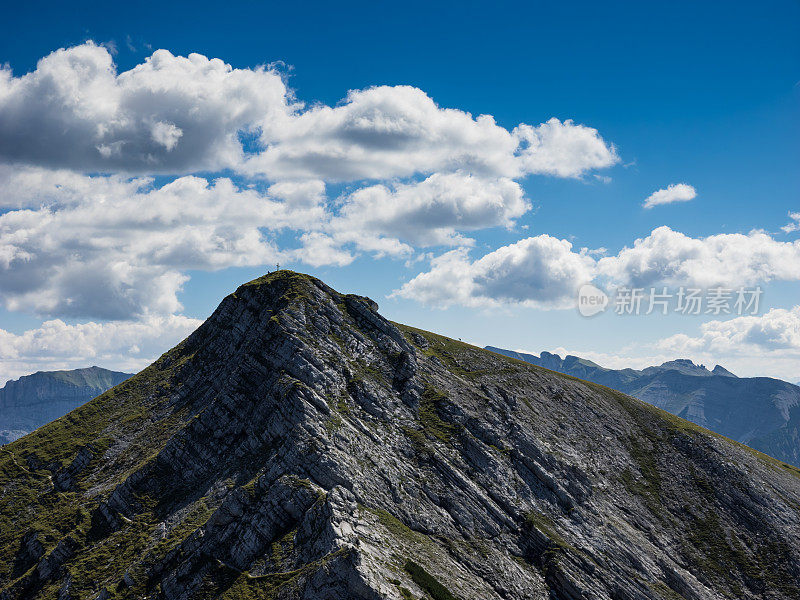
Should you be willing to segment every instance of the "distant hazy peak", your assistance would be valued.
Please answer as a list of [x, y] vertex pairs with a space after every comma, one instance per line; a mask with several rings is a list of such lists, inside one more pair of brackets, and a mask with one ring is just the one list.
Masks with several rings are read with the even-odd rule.
[[720, 365], [716, 365], [712, 371], [713, 375], [738, 378], [739, 377], [731, 372]]
[[662, 370], [676, 370], [685, 374], [699, 376], [710, 376], [712, 373], [703, 365], [697, 365], [690, 359], [675, 359], [675, 360], [664, 362], [658, 368]]
[[104, 390], [131, 376], [132, 374], [113, 371], [95, 366], [70, 370], [38, 371], [29, 375], [22, 376], [14, 380], [10, 380], [0, 387], [0, 391], [13, 388], [20, 388], [25, 385], [34, 385], [38, 382], [45, 380], [51, 380], [74, 386], [95, 388]]
[[96, 366], [87, 368], [55, 371], [41, 371], [6, 382], [0, 389], [0, 445], [9, 443], [44, 424], [58, 418], [89, 400], [130, 377], [130, 374], [112, 371]]

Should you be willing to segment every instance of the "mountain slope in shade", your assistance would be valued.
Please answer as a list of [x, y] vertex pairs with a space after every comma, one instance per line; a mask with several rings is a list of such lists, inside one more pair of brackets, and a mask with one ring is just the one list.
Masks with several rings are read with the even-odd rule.
[[781, 380], [764, 377], [740, 378], [718, 365], [711, 371], [686, 359], [675, 360], [641, 370], [628, 369], [616, 370], [604, 368], [588, 360], [569, 355], [564, 358], [544, 351], [540, 356], [497, 348], [489, 346], [488, 350], [622, 391], [681, 417], [789, 463], [800, 466], [800, 387]]
[[800, 471], [620, 393], [384, 319], [371, 299], [338, 293], [316, 279], [281, 270], [239, 287], [194, 334], [139, 374], [69, 414], [0, 450], [0, 598], [298, 599], [487, 600], [514, 599], [786, 599], [800, 595]]
[[14, 440], [46, 423], [58, 418], [130, 377], [131, 374], [116, 372], [94, 366], [89, 368], [59, 371], [39, 372], [8, 382], [0, 390], [0, 445]]

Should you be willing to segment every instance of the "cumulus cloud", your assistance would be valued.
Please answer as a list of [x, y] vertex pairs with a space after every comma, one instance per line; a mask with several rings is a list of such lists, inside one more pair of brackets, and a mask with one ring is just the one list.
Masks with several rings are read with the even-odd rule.
[[546, 174], [562, 177], [578, 177], [588, 170], [608, 167], [617, 163], [619, 159], [615, 147], [604, 142], [596, 129], [580, 125], [575, 125], [571, 119], [562, 122], [555, 118], [551, 119], [535, 128], [521, 123], [513, 132], [520, 144], [519, 154], [521, 169], [526, 173]]
[[660, 352], [679, 357], [689, 357], [706, 364], [722, 364], [741, 376], [771, 376], [793, 382], [797, 381], [797, 366], [800, 360], [800, 305], [788, 309], [774, 308], [759, 316], [741, 316], [726, 320], [715, 320], [702, 324], [697, 334], [680, 333], [660, 340], [652, 346]]
[[[188, 175], [156, 188], [149, 179], [128, 180], [118, 177], [87, 177], [67, 172], [27, 171], [0, 173], [0, 203], [22, 207], [0, 215], [0, 298], [10, 310], [30, 310], [46, 315], [111, 319], [124, 319], [147, 314], [171, 314], [180, 309], [177, 295], [189, 269], [213, 270], [234, 266], [251, 266], [275, 263], [286, 255], [264, 232], [289, 227], [310, 228], [322, 218], [323, 210], [315, 200], [280, 199], [253, 189], [240, 188], [224, 177], [212, 182]], [[272, 191], [288, 197], [299, 188], [278, 187]], [[14, 193], [19, 187], [27, 191], [21, 195]]]
[[9, 68], [0, 68], [0, 161], [105, 172], [124, 171], [146, 173], [166, 172], [175, 173], [232, 168], [244, 159], [238, 132], [248, 131], [264, 122], [283, 118], [296, 109], [280, 75], [266, 68], [235, 69], [218, 59], [209, 59], [196, 53], [182, 58], [161, 49], [132, 69], [118, 74], [111, 54], [107, 48], [89, 42], [79, 46], [58, 50], [39, 61], [35, 70], [16, 78]]
[[791, 233], [800, 230], [800, 212], [790, 212], [789, 214], [790, 222], [781, 228], [786, 234]]
[[574, 250], [570, 242], [545, 235], [524, 239], [517, 243], [502, 247], [473, 262], [469, 260], [466, 249], [451, 251], [433, 259], [429, 271], [419, 274], [396, 292], [400, 297], [413, 298], [434, 306], [457, 304], [468, 306], [521, 305], [551, 308], [574, 308], [575, 293], [580, 285], [591, 282], [603, 286], [648, 287], [662, 285], [676, 287], [702, 288], [751, 286], [778, 280], [800, 282], [800, 241], [780, 242], [763, 232], [755, 231], [745, 234], [723, 234], [695, 239], [662, 226], [614, 255], [597, 257], [598, 252], [586, 249]]
[[309, 232], [301, 235], [300, 239], [302, 246], [294, 252], [294, 257], [304, 262], [313, 266], [331, 265], [340, 266], [344, 266], [350, 264], [355, 258], [351, 253], [346, 250], [342, 249], [338, 242], [328, 235], [321, 232]]
[[418, 183], [370, 186], [362, 188], [345, 197], [338, 217], [331, 222], [331, 229], [339, 239], [351, 241], [361, 248], [370, 250], [381, 249], [388, 254], [406, 254], [411, 252], [413, 246], [454, 245], [468, 245], [472, 242], [458, 233], [494, 227], [512, 227], [516, 219], [531, 209], [519, 184], [507, 178], [485, 179], [463, 173], [443, 174], [437, 173]]
[[645, 199], [642, 207], [649, 209], [658, 205], [689, 201], [695, 198], [697, 194], [694, 187], [685, 183], [670, 184], [667, 188], [658, 190]]
[[800, 281], [800, 241], [781, 243], [762, 231], [753, 231], [747, 234], [721, 234], [700, 238], [693, 238], [663, 225], [654, 230], [649, 236], [636, 240], [632, 247], [623, 248], [617, 255], [601, 258], [598, 262], [598, 272], [623, 286], [644, 287], [659, 284], [705, 288], [720, 286], [731, 287], [764, 283], [775, 280]]
[[318, 177], [329, 180], [383, 179], [444, 170], [467, 169], [482, 173], [517, 174], [513, 159], [518, 143], [509, 131], [497, 125], [491, 116], [485, 115], [474, 118], [468, 113], [454, 109], [442, 109], [422, 90], [408, 86], [382, 86], [349, 92], [344, 102], [336, 107], [316, 106], [285, 119], [264, 125], [260, 140], [266, 150], [248, 158], [246, 168], [252, 174], [280, 174], [287, 177]]
[[344, 102], [337, 107], [319, 106], [263, 127], [261, 138], [265, 150], [248, 158], [244, 169], [249, 173], [288, 177], [319, 177], [331, 181], [392, 178], [437, 172], [467, 171], [483, 176], [519, 177], [528, 174], [545, 174], [563, 177], [578, 177], [588, 170], [609, 167], [619, 161], [615, 148], [604, 141], [596, 129], [553, 118], [536, 128], [522, 124], [510, 132], [499, 126], [490, 115], [473, 116], [460, 110], [441, 108], [422, 90], [408, 86], [380, 86], [350, 92]]
[[661, 340], [658, 347], [677, 353], [692, 353], [705, 352], [726, 355], [734, 354], [749, 355], [775, 352], [784, 356], [788, 352], [795, 356], [800, 356], [800, 305], [789, 309], [775, 308], [759, 316], [742, 316], [724, 321], [716, 320], [702, 324], [700, 335], [694, 336], [679, 334]]
[[[553, 118], [537, 127], [521, 124], [511, 131], [497, 125], [490, 115], [473, 116], [461, 110], [439, 107], [423, 90], [408, 86], [382, 86], [353, 91], [337, 106], [301, 104], [279, 74], [271, 68], [235, 69], [222, 61], [194, 54], [181, 58], [161, 49], [131, 70], [118, 73], [109, 49], [90, 42], [79, 46], [59, 50], [41, 59], [35, 70], [16, 78], [8, 67], [0, 68], [0, 161], [96, 172], [166, 173], [177, 174], [229, 168], [267, 179], [322, 179], [328, 181], [386, 179], [460, 170], [491, 177], [518, 177], [532, 173], [574, 178], [589, 170], [608, 167], [619, 161], [615, 149], [593, 128]], [[255, 143], [243, 145], [242, 136]]]
[[[350, 264], [358, 251], [391, 256], [410, 256], [417, 246], [471, 244], [462, 233], [490, 227], [509, 227], [531, 207], [517, 183], [507, 178], [485, 179], [462, 173], [432, 175], [421, 182], [370, 186], [356, 190], [329, 207], [322, 180], [282, 181], [265, 188], [236, 185], [228, 178], [208, 179], [187, 175], [158, 187], [150, 177], [84, 176], [73, 172], [0, 166], [0, 207], [11, 208], [0, 216], [0, 300], [11, 310], [31, 310], [43, 315], [79, 318], [125, 319], [147, 314], [169, 314], [179, 310], [178, 294], [190, 269], [213, 270], [234, 266], [255, 266], [297, 260], [314, 266]], [[274, 238], [278, 232], [288, 232], [279, 248]]]
[[39, 370], [50, 370], [80, 368], [96, 364], [108, 368], [131, 372], [140, 370], [167, 349], [185, 337], [200, 325], [201, 321], [178, 315], [163, 316], [149, 316], [139, 322], [121, 322], [68, 324], [60, 320], [45, 321], [40, 327], [16, 334], [0, 329], [0, 387], [7, 380]]
[[514, 244], [502, 247], [473, 262], [469, 260], [467, 250], [462, 248], [448, 252], [432, 260], [430, 271], [418, 275], [395, 292], [397, 296], [415, 299], [431, 306], [444, 307], [455, 304], [467, 306], [484, 307], [512, 304], [541, 308], [566, 308], [574, 305], [574, 297], [579, 285], [590, 280], [593, 274], [594, 261], [585, 250], [574, 252], [570, 242], [545, 235], [524, 239]]

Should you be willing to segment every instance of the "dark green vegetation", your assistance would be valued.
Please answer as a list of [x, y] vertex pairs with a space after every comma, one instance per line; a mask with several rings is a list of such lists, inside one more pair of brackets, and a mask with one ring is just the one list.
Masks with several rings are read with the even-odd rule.
[[54, 420], [130, 377], [130, 374], [111, 371], [97, 367], [63, 371], [40, 372], [8, 382], [0, 390], [0, 444], [8, 443], [46, 423]]
[[673, 599], [678, 598], [781, 599], [799, 597], [800, 563], [800, 474], [797, 470], [631, 397], [431, 333], [385, 321], [369, 299], [337, 293], [311, 277], [282, 270], [239, 287], [198, 331], [139, 374], [28, 436], [0, 449], [0, 599], [43, 598], [230, 599], [361, 598], [448, 600], [519, 598]]
[[677, 360], [641, 370], [627, 369], [616, 370], [604, 368], [588, 360], [573, 356], [563, 358], [545, 351], [538, 356], [487, 346], [489, 350], [543, 367], [618, 390], [791, 464], [800, 467], [800, 386], [768, 377], [738, 378], [719, 365], [710, 371], [687, 360]]
[[422, 391], [419, 410], [419, 419], [424, 431], [442, 442], [446, 443], [450, 441], [456, 426], [442, 419], [439, 413], [442, 411], [448, 400], [447, 395], [430, 385], [426, 385]]
[[421, 566], [409, 559], [404, 563], [404, 570], [411, 575], [414, 582], [434, 600], [456, 600], [456, 598], [438, 581]]

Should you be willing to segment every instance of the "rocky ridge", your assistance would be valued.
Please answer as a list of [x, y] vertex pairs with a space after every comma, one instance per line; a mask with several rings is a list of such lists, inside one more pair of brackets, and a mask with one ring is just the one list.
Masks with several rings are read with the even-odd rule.
[[338, 293], [314, 278], [281, 270], [238, 288], [194, 334], [139, 374], [64, 417], [1, 449], [0, 463], [0, 598], [154, 598], [475, 599], [645, 599], [788, 598], [799, 595], [800, 471], [619, 393], [384, 319], [371, 299]]

